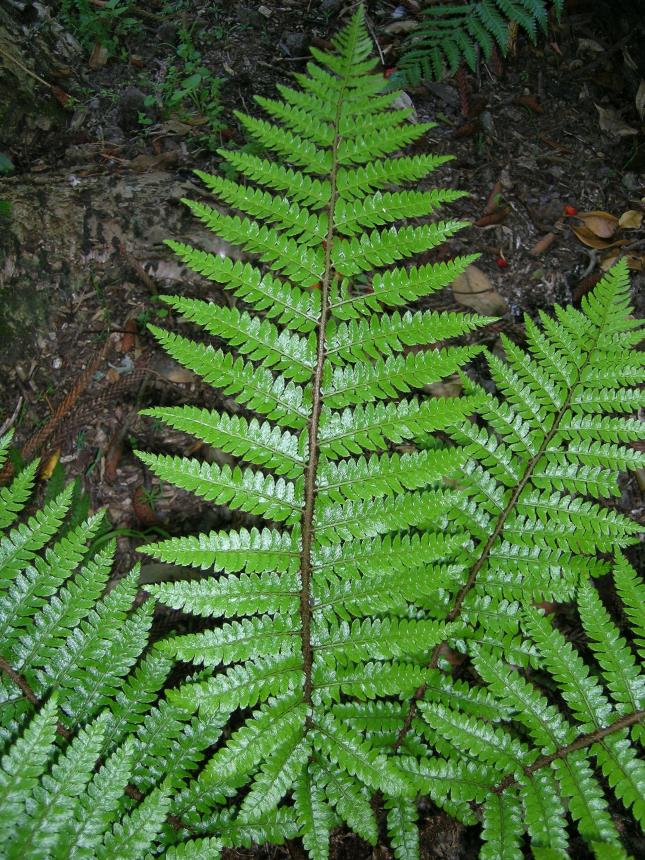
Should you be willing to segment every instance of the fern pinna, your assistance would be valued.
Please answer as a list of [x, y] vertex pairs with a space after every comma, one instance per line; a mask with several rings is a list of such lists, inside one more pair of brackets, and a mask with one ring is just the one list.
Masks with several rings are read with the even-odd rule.
[[[598, 846], [598, 856], [620, 856], [615, 829], [590, 829], [590, 809], [609, 820], [598, 784], [591, 775], [577, 782], [558, 771], [574, 767], [567, 757], [567, 745], [577, 737], [566, 710], [546, 709], [546, 701], [517, 674], [520, 666], [531, 676], [544, 670], [553, 676], [612, 789], [643, 825], [645, 771], [625, 727], [643, 721], [644, 689], [631, 651], [613, 627], [590, 580], [606, 574], [610, 566], [602, 556], [638, 541], [639, 525], [600, 501], [619, 495], [618, 472], [643, 466], [645, 455], [627, 444], [643, 438], [643, 423], [626, 416], [644, 403], [644, 354], [634, 349], [642, 337], [641, 323], [630, 316], [628, 270], [621, 261], [583, 301], [581, 310], [556, 308], [556, 319], [542, 314], [542, 327], [526, 318], [527, 352], [503, 337], [504, 357], [488, 356], [489, 371], [498, 391], [497, 397], [479, 388], [479, 424], [463, 421], [449, 431], [470, 458], [464, 468], [464, 493], [457, 496], [450, 519], [474, 538], [462, 551], [463, 572], [433, 605], [433, 618], [453, 625], [445, 643], [435, 646], [426, 665], [437, 674], [417, 690], [410, 706], [383, 712], [382, 741], [389, 742], [399, 720], [395, 744], [403, 760], [413, 752], [416, 760], [428, 737], [441, 756], [422, 764], [433, 799], [463, 820], [475, 820], [467, 801], [481, 800], [484, 777], [476, 776], [478, 755], [490, 766], [489, 776], [512, 773], [512, 785], [521, 784], [520, 798], [534, 847], [553, 850], [552, 856], [565, 857], [564, 809], [558, 800], [557, 780], [583, 836]], [[589, 675], [591, 670], [534, 606], [543, 603], [574, 602], [614, 704]], [[446, 646], [473, 658], [473, 667], [505, 707], [481, 687], [465, 687], [447, 697], [441, 670], [449, 669]], [[502, 833], [495, 829], [495, 848], [485, 849], [484, 857], [517, 857], [521, 823], [517, 794], [503, 814], [490, 797], [488, 807], [497, 827], [513, 833], [513, 843], [500, 854]], [[642, 594], [619, 563], [617, 590], [641, 631]], [[472, 715], [494, 721], [506, 716], [527, 728], [538, 746], [530, 749], [508, 735], [482, 725]], [[542, 770], [533, 777], [531, 766], [541, 749], [554, 757], [555, 774]], [[642, 727], [635, 728], [633, 738], [642, 742]], [[596, 739], [617, 733], [597, 747]], [[484, 832], [493, 838], [492, 818]]]
[[[35, 461], [20, 471], [10, 485], [0, 489], [0, 856], [3, 860], [92, 858], [140, 860], [159, 845], [165, 827], [174, 830], [168, 819], [171, 796], [219, 733], [222, 724], [215, 717], [210, 728], [202, 721], [198, 733], [192, 713], [157, 699], [172, 665], [167, 656], [146, 649], [153, 608], [150, 599], [135, 609], [138, 573], [137, 569], [106, 591], [115, 547], [113, 542], [96, 551], [91, 546], [102, 525], [100, 513], [74, 525], [71, 485], [22, 523], [19, 518], [32, 493], [38, 465]], [[198, 839], [185, 842], [165, 855], [169, 858], [217, 858], [218, 842]], [[11, 435], [0, 438], [0, 467], [6, 459]]]
[[423, 9], [423, 18], [407, 39], [393, 78], [394, 82], [417, 84], [424, 78], [442, 79], [446, 74], [454, 74], [464, 61], [474, 72], [477, 68], [480, 51], [488, 61], [497, 47], [505, 56], [511, 41], [511, 26], [521, 27], [532, 42], [536, 43], [538, 27], [547, 32], [549, 7], [552, 6], [559, 20], [564, 6], [564, 0], [554, 0], [553, 4], [548, 4], [543, 0], [476, 0], [472, 2], [442, 4], [430, 3]]
[[[471, 346], [431, 346], [466, 333], [485, 320], [458, 314], [390, 310], [449, 284], [474, 258], [410, 268], [390, 265], [442, 243], [463, 226], [456, 220], [406, 225], [461, 195], [451, 190], [395, 190], [404, 182], [417, 182], [447, 159], [431, 155], [403, 156], [400, 148], [424, 135], [432, 124], [405, 124], [409, 111], [392, 109], [396, 94], [382, 94], [387, 82], [376, 73], [361, 11], [334, 41], [335, 55], [315, 50], [306, 75], [296, 76], [302, 89], [280, 88], [283, 100], [257, 99], [275, 123], [239, 114], [241, 123], [277, 160], [223, 150], [222, 155], [247, 181], [241, 182], [200, 174], [209, 190], [240, 214], [229, 214], [200, 202], [186, 201], [191, 210], [220, 237], [257, 256], [247, 263], [168, 243], [189, 267], [227, 289], [245, 305], [232, 307], [179, 297], [167, 298], [172, 307], [230, 347], [227, 351], [153, 327], [156, 338], [173, 357], [236, 400], [245, 410], [231, 415], [190, 407], [149, 409], [147, 413], [199, 438], [250, 465], [222, 466], [182, 457], [141, 453], [142, 460], [161, 478], [219, 504], [265, 518], [265, 526], [168, 540], [146, 548], [161, 561], [191, 565], [209, 572], [202, 580], [159, 584], [149, 589], [164, 604], [207, 618], [227, 619], [203, 632], [169, 638], [161, 647], [166, 655], [206, 667], [211, 678], [183, 686], [170, 700], [205, 714], [236, 714], [234, 730], [179, 799], [176, 813], [196, 831], [227, 832], [232, 826], [285, 836], [301, 834], [311, 857], [327, 856], [329, 829], [341, 819], [372, 843], [378, 834], [369, 796], [379, 789], [390, 799], [416, 794], [415, 781], [335, 715], [338, 699], [352, 699], [359, 710], [382, 696], [409, 695], [428, 677], [418, 658], [446, 635], [445, 624], [419, 616], [412, 604], [452, 578], [449, 560], [466, 539], [445, 517], [454, 495], [442, 483], [443, 476], [456, 476], [463, 457], [459, 450], [415, 450], [407, 444], [415, 435], [451, 425], [473, 407], [469, 399], [419, 399], [413, 391], [456, 371], [479, 350]], [[227, 812], [215, 816], [212, 807], [229, 803]]]

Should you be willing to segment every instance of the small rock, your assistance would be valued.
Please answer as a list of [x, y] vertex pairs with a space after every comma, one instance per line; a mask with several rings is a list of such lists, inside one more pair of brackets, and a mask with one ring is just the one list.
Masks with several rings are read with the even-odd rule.
[[306, 54], [309, 39], [306, 33], [291, 31], [285, 31], [278, 45], [279, 48], [285, 56], [297, 57]]
[[321, 0], [320, 7], [320, 11], [325, 14], [330, 14], [337, 11], [341, 7], [342, 0]]
[[133, 131], [139, 128], [139, 114], [142, 113], [150, 114], [150, 108], [145, 105], [146, 96], [141, 90], [135, 87], [127, 87], [124, 92], [120, 100], [119, 107], [119, 124], [124, 131]]
[[252, 7], [242, 6], [236, 13], [237, 20], [241, 24], [256, 28], [265, 26], [266, 20], [259, 10]]
[[178, 36], [178, 32], [177, 25], [169, 20], [160, 25], [157, 31], [157, 41], [172, 45], [176, 44]]
[[121, 128], [115, 125], [105, 127], [103, 134], [104, 141], [114, 144], [122, 144], [125, 140], [125, 136]]

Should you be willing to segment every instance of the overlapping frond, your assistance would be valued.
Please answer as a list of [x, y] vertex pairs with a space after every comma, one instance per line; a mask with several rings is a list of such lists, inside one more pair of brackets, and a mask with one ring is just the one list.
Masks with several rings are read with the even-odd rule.
[[[505, 359], [489, 356], [490, 373], [498, 388], [495, 395], [479, 391], [479, 424], [463, 421], [451, 433], [471, 459], [465, 470], [465, 495], [458, 502], [457, 522], [477, 539], [469, 556], [470, 578], [460, 601], [460, 618], [477, 619], [477, 602], [526, 599], [563, 601], [572, 598], [576, 584], [605, 571], [597, 556], [636, 542], [639, 525], [606, 503], [618, 493], [619, 471], [643, 467], [645, 455], [627, 443], [639, 435], [633, 419], [616, 417], [644, 401], [643, 391], [632, 388], [634, 381], [645, 381], [645, 368], [641, 353], [633, 351], [634, 322], [630, 317], [627, 265], [618, 263], [583, 302], [581, 311], [558, 308], [556, 320], [543, 315], [541, 328], [527, 319], [527, 352], [505, 339]], [[597, 369], [611, 366], [615, 381], [608, 389]]]
[[[0, 605], [0, 856], [8, 860], [90, 858], [140, 860], [158, 852], [172, 793], [198, 766], [206, 749], [218, 740], [224, 720], [216, 718], [195, 725], [191, 712], [159, 699], [173, 662], [155, 650], [145, 654], [152, 615], [150, 599], [135, 607], [138, 590], [137, 569], [108, 589], [115, 545], [96, 550], [91, 543], [103, 520], [100, 513], [73, 527], [71, 493], [69, 488], [24, 523], [19, 520], [33, 487], [37, 463], [24, 468], [2, 492], [0, 501], [1, 541], [4, 565]], [[200, 845], [187, 842], [174, 849], [177, 857], [203, 857]], [[218, 856], [218, 843], [208, 840], [209, 858]], [[10, 436], [0, 440], [0, 460], [8, 448]]]
[[[645, 816], [645, 769], [638, 745], [642, 742], [645, 719], [645, 676], [595, 587], [587, 581], [577, 589], [578, 613], [596, 661], [594, 668], [554, 625], [528, 604], [522, 612], [522, 631], [533, 643], [546, 676], [526, 680], [520, 670], [485, 647], [472, 649], [473, 665], [485, 688], [472, 685], [461, 693], [465, 700], [473, 696], [469, 712], [452, 702], [440, 703], [429, 693], [419, 705], [427, 736], [441, 753], [422, 767], [432, 798], [441, 805], [443, 799], [479, 804], [483, 823], [483, 858], [517, 857], [526, 831], [534, 853], [566, 858], [571, 855], [566, 820], [570, 818], [596, 858], [628, 856], [609, 804], [614, 796], [643, 827]], [[477, 701], [483, 689], [498, 704], [502, 723], [483, 712]], [[615, 586], [634, 577], [634, 572], [621, 558], [614, 571]], [[449, 772], [455, 777], [452, 785], [444, 779]]]
[[551, 5], [541, 0], [477, 0], [472, 2], [437, 4], [427, 4], [422, 20], [406, 40], [403, 53], [397, 64], [396, 81], [418, 84], [424, 78], [440, 79], [447, 74], [453, 74], [464, 61], [475, 72], [481, 54], [489, 61], [496, 47], [505, 55], [511, 41], [510, 28], [514, 26], [521, 29], [534, 44], [539, 29], [546, 33], [549, 7], [553, 6], [559, 18], [564, 6], [564, 0], [555, 0]]

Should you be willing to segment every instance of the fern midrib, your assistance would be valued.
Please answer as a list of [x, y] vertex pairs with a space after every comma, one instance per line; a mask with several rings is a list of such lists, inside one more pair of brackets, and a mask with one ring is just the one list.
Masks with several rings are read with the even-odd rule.
[[320, 289], [321, 303], [317, 334], [316, 362], [312, 378], [312, 409], [308, 429], [308, 441], [309, 459], [305, 473], [304, 502], [301, 523], [302, 544], [300, 570], [301, 583], [300, 600], [301, 632], [304, 677], [303, 698], [310, 711], [306, 721], [308, 727], [312, 726], [313, 690], [313, 648], [311, 637], [313, 606], [311, 590], [312, 570], [312, 550], [314, 530], [314, 513], [317, 488], [317, 476], [320, 448], [318, 436], [323, 401], [322, 392], [323, 369], [327, 355], [326, 346], [326, 328], [330, 313], [330, 296], [332, 279], [334, 275], [332, 267], [332, 249], [334, 234], [334, 218], [336, 202], [338, 198], [337, 179], [339, 165], [338, 160], [338, 150], [341, 140], [339, 128], [347, 80], [345, 79], [339, 93], [336, 107], [330, 176], [330, 196], [327, 208], [328, 222], [325, 244], [325, 267]]
[[[524, 767], [523, 771], [527, 776], [531, 776], [537, 771], [549, 765], [556, 760], [565, 758], [573, 752], [590, 747], [612, 734], [637, 724], [645, 719], [645, 708], [635, 711], [620, 718], [610, 725], [580, 736], [569, 744], [559, 748], [551, 753], [540, 756], [531, 764]], [[506, 777], [490, 790], [495, 794], [501, 794], [507, 789], [518, 785], [518, 779], [512, 774]]]
[[[457, 594], [453, 607], [446, 617], [446, 623], [452, 623], [459, 617], [465, 599], [474, 586], [479, 572], [487, 560], [494, 545], [504, 528], [508, 517], [513, 510], [522, 492], [533, 476], [533, 472], [537, 464], [547, 451], [552, 440], [559, 430], [559, 425], [570, 406], [576, 388], [581, 382], [583, 373], [596, 347], [603, 325], [598, 324], [596, 337], [592, 346], [588, 349], [585, 360], [577, 370], [577, 376], [571, 383], [564, 402], [554, 419], [551, 429], [546, 435], [535, 455], [530, 459], [522, 476], [504, 509], [500, 514], [494, 529], [485, 544], [479, 556], [471, 568], [466, 582]], [[394, 751], [397, 752], [410, 729], [417, 711], [417, 703], [425, 694], [428, 685], [424, 684], [416, 690], [405, 719], [394, 745]], [[431, 669], [438, 668], [440, 653], [446, 642], [442, 641], [435, 646], [427, 665]], [[607, 314], [601, 323], [604, 324]]]

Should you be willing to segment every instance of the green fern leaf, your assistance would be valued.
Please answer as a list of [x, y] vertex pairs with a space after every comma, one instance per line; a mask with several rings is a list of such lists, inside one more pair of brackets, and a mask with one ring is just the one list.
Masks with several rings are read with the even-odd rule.
[[21, 817], [34, 787], [43, 774], [48, 760], [54, 750], [57, 711], [55, 698], [52, 698], [33, 719], [23, 734], [2, 757], [0, 771], [0, 832], [3, 844], [14, 834], [14, 827]]

